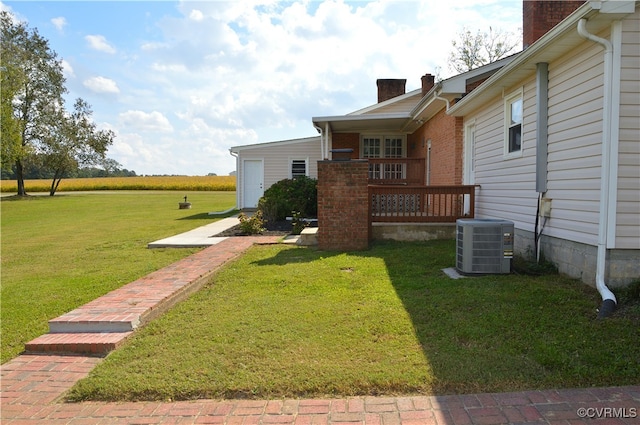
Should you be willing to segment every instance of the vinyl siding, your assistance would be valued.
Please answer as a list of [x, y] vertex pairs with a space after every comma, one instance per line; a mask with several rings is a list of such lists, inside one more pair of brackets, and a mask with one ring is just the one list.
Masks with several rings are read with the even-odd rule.
[[283, 179], [290, 178], [291, 159], [306, 159], [308, 162], [308, 176], [317, 179], [317, 163], [320, 159], [320, 143], [319, 138], [312, 138], [302, 140], [298, 142], [292, 141], [288, 141], [254, 145], [241, 147], [238, 153], [239, 160], [237, 173], [238, 183], [237, 187], [238, 191], [238, 199], [241, 204], [243, 197], [243, 184], [242, 179], [243, 173], [242, 166], [243, 160], [263, 160], [263, 186], [265, 190], [278, 181]]
[[551, 236], [596, 246], [598, 234], [603, 106], [603, 52], [601, 47], [590, 42], [583, 42], [561, 60], [549, 64], [549, 87], [548, 190], [545, 196], [552, 199], [552, 212], [544, 233]]
[[640, 13], [636, 8], [636, 13], [622, 22], [621, 75], [620, 120], [618, 168], [619, 172], [618, 182], [615, 242], [617, 248], [640, 249], [640, 74]]
[[499, 218], [513, 221], [516, 228], [534, 231], [537, 197], [535, 189], [535, 135], [536, 131], [535, 94], [535, 76], [533, 75], [521, 85], [505, 90], [505, 96], [523, 88], [522, 157], [504, 157], [504, 102], [502, 97], [494, 99], [483, 111], [473, 116], [469, 116], [466, 120], [476, 122], [475, 133], [475, 184], [480, 185], [476, 205], [476, 216], [483, 218]]

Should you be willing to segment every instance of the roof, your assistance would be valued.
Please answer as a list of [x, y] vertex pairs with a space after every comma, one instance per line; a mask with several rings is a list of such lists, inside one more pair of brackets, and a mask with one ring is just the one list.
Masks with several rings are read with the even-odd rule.
[[537, 63], [546, 62], [551, 62], [560, 58], [585, 40], [577, 31], [577, 24], [583, 18], [588, 20], [587, 29], [592, 33], [596, 33], [610, 26], [612, 21], [617, 20], [635, 11], [637, 1], [613, 0], [607, 1], [588, 1], [525, 50], [517, 55], [512, 61], [497, 72], [486, 81], [450, 108], [448, 114], [455, 116], [463, 116], [501, 95], [504, 90], [514, 86], [535, 73]]
[[312, 137], [302, 138], [285, 140], [260, 143], [244, 145], [231, 147], [229, 151], [233, 153], [238, 153], [239, 151], [248, 150], [267, 147], [272, 146], [280, 146], [293, 144], [304, 143], [320, 143], [320, 136], [314, 136]]
[[492, 63], [449, 78], [438, 83], [423, 96], [421, 89], [416, 90], [370, 106], [346, 115], [314, 117], [312, 119], [314, 126], [324, 130], [327, 124], [333, 132], [380, 132], [385, 131], [397, 133], [412, 133], [423, 124], [446, 106], [446, 102], [450, 102], [464, 94], [468, 85], [488, 77], [513, 60], [517, 56], [513, 55]]

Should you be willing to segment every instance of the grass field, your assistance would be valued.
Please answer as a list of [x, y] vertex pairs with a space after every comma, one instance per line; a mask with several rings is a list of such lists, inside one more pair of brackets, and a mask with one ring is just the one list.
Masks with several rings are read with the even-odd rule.
[[510, 275], [486, 276], [452, 280], [440, 270], [454, 263], [455, 241], [433, 241], [423, 243], [377, 242], [368, 251], [346, 253], [324, 252], [309, 248], [286, 246], [257, 246], [219, 272], [209, 285], [136, 334], [126, 345], [109, 356], [71, 390], [69, 400], [177, 400], [207, 398], [255, 398], [322, 397], [362, 395], [471, 393], [634, 384], [640, 383], [640, 315], [637, 310], [601, 321], [595, 320], [599, 297], [595, 290], [579, 282], [552, 274], [540, 276]]
[[[109, 190], [174, 190], [197, 191], [235, 191], [236, 176], [138, 176], [136, 177], [116, 177], [69, 179], [62, 179], [57, 191], [86, 191]], [[27, 192], [49, 192], [52, 180], [25, 180], [25, 187]], [[17, 189], [16, 180], [0, 180], [0, 191], [4, 193], [15, 193]]]
[[[24, 343], [48, 331], [47, 321], [140, 277], [174, 262], [194, 252], [194, 249], [146, 249], [146, 243], [195, 228], [213, 221], [207, 212], [227, 210], [235, 205], [235, 192], [137, 191], [120, 191], [115, 193], [81, 194], [59, 194], [54, 197], [44, 196], [33, 196], [18, 200], [14, 197], [1, 198], [1, 259], [2, 275], [0, 320], [1, 340], [1, 359], [3, 363], [20, 353], [24, 348]], [[186, 194], [192, 205], [192, 210], [179, 210], [178, 205]]]

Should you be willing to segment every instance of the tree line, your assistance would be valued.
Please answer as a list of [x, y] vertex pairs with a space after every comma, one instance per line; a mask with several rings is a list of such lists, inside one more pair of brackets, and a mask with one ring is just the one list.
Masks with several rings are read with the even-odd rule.
[[17, 182], [18, 196], [26, 196], [24, 179], [34, 174], [51, 178], [50, 196], [54, 195], [62, 179], [76, 173], [109, 163], [106, 153], [115, 136], [111, 130], [98, 130], [92, 119], [91, 106], [81, 98], [76, 99], [71, 109], [67, 109], [63, 95], [67, 93], [61, 60], [49, 46], [48, 40], [40, 36], [37, 29], [30, 29], [7, 11], [1, 11], [0, 16], [0, 55], [2, 62], [0, 67], [1, 115], [0, 123], [1, 145], [1, 166], [3, 175], [13, 176]]

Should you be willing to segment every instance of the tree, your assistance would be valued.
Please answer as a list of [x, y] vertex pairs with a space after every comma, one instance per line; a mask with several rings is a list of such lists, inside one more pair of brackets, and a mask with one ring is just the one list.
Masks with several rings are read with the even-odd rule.
[[2, 76], [2, 162], [3, 168], [8, 167], [11, 162], [15, 168], [18, 192], [19, 197], [26, 195], [24, 184], [23, 163], [26, 158], [33, 153], [45, 134], [50, 130], [53, 120], [51, 114], [64, 104], [62, 96], [66, 91], [61, 63], [58, 59], [56, 53], [49, 48], [48, 41], [40, 36], [37, 31], [28, 29], [24, 23], [16, 22], [9, 12], [1, 11], [0, 16], [1, 35], [0, 48], [3, 69]]
[[516, 51], [521, 42], [519, 38], [510, 33], [504, 32], [500, 30], [495, 31], [490, 27], [488, 32], [477, 31], [475, 35], [468, 29], [464, 28], [458, 35], [458, 39], [452, 41], [453, 50], [451, 52], [449, 58], [449, 66], [451, 70], [459, 73], [463, 73], [503, 58]]
[[39, 154], [42, 158], [44, 167], [50, 169], [53, 173], [52, 181], [50, 189], [50, 197], [54, 195], [62, 179], [70, 173], [80, 167], [87, 167], [105, 163], [107, 149], [113, 142], [114, 135], [112, 131], [96, 130], [96, 124], [91, 121], [92, 112], [88, 103], [79, 98], [75, 101], [73, 113], [69, 114], [61, 111], [57, 114], [51, 112], [50, 117], [56, 117], [57, 125], [52, 126], [50, 131], [42, 140]]

